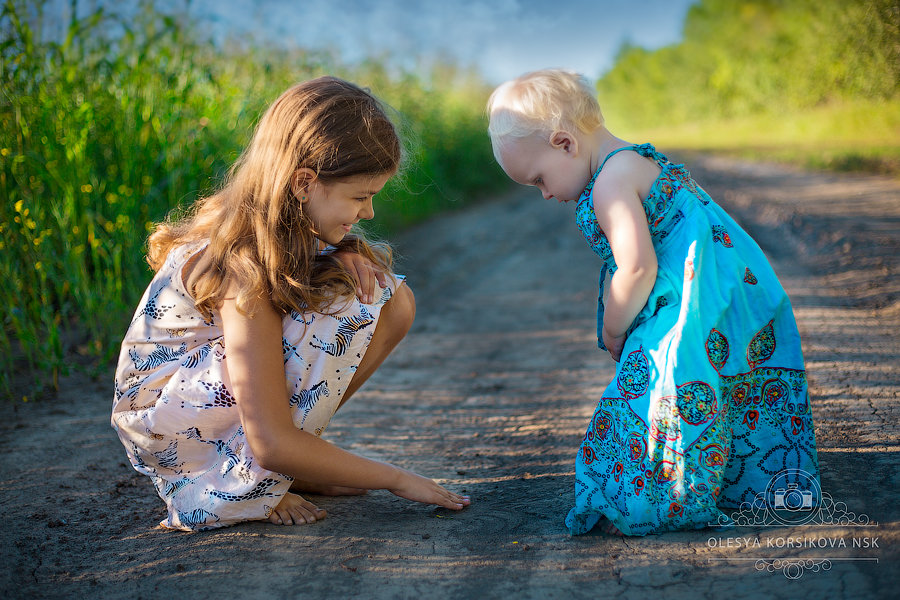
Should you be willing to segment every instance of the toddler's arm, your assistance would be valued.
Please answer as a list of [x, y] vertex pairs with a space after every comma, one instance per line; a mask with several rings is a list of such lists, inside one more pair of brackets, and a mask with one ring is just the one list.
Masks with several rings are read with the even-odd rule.
[[237, 401], [248, 442], [259, 465], [266, 469], [316, 483], [370, 489], [387, 489], [404, 498], [458, 510], [469, 504], [469, 499], [451, 492], [429, 479], [389, 464], [365, 458], [343, 450], [309, 433], [297, 429], [292, 421], [284, 383], [285, 376], [281, 346], [282, 319], [266, 299], [260, 299], [252, 308], [252, 314], [241, 314], [232, 300], [226, 300], [221, 310], [230, 387]]
[[611, 160], [598, 177], [592, 192], [593, 207], [598, 223], [607, 237], [618, 268], [609, 283], [603, 323], [603, 341], [615, 361], [619, 360], [627, 331], [634, 319], [646, 303], [655, 282], [657, 273], [657, 260], [638, 190], [647, 184], [642, 180], [643, 174], [632, 167], [631, 160], [644, 160], [639, 156], [627, 156], [617, 157], [627, 160]]

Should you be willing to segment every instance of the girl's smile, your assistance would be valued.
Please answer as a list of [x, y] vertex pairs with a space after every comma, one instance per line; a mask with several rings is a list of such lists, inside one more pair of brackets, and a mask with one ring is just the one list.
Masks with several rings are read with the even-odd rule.
[[351, 177], [329, 183], [313, 180], [309, 185], [308, 194], [301, 197], [303, 209], [312, 221], [317, 238], [329, 244], [336, 245], [350, 232], [353, 226], [361, 220], [368, 220], [374, 218], [373, 197], [383, 188], [392, 173], [386, 173], [372, 176], [367, 175]]

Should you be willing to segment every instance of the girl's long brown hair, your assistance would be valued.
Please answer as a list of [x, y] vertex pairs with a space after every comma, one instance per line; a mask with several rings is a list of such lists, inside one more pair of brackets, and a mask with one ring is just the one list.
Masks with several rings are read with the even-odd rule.
[[[322, 77], [292, 86], [273, 103], [261, 119], [248, 147], [232, 168], [219, 192], [198, 201], [189, 216], [158, 223], [148, 242], [148, 263], [158, 271], [171, 249], [182, 244], [209, 239], [203, 269], [195, 269], [188, 283], [197, 307], [208, 319], [221, 304], [232, 283], [239, 290], [236, 300], [238, 309], [246, 312], [252, 300], [267, 296], [278, 311], [328, 312], [335, 299], [355, 293], [354, 279], [334, 257], [319, 254], [312, 223], [292, 191], [292, 177], [299, 168], [311, 168], [323, 184], [352, 176], [390, 174], [397, 172], [402, 158], [401, 145], [395, 129], [378, 100], [358, 86], [334, 77]], [[347, 235], [337, 249], [350, 249], [372, 260], [381, 270], [390, 271], [392, 258], [389, 246], [369, 243], [360, 235]]]

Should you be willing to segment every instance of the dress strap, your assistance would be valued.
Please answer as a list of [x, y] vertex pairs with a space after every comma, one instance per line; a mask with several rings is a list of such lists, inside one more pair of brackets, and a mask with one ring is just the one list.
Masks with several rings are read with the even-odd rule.
[[603, 168], [608, 160], [618, 153], [627, 150], [637, 151], [638, 145], [631, 145], [616, 149], [611, 152], [605, 157], [597, 171], [598, 172]]

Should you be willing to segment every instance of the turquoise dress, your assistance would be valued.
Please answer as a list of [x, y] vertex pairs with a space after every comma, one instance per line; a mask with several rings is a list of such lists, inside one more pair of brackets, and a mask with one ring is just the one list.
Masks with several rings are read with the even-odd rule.
[[592, 417], [576, 459], [575, 504], [565, 522], [572, 534], [586, 533], [604, 518], [628, 536], [730, 524], [720, 508], [752, 506], [792, 511], [818, 506], [820, 496], [817, 456], [801, 344], [790, 301], [758, 244], [699, 187], [682, 165], [674, 164], [648, 144], [620, 148], [606, 157], [577, 202], [576, 221], [590, 246], [604, 261], [598, 317], [598, 340], [603, 318], [603, 283], [606, 270], [615, 273], [616, 265], [608, 240], [596, 221], [591, 198], [594, 181], [610, 157], [621, 151], [633, 151], [656, 162], [662, 170], [643, 203], [658, 263], [658, 276], [647, 302], [630, 327], [614, 381], [607, 387]]

